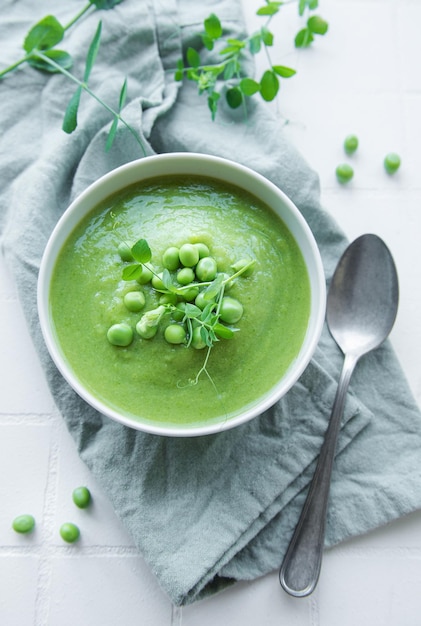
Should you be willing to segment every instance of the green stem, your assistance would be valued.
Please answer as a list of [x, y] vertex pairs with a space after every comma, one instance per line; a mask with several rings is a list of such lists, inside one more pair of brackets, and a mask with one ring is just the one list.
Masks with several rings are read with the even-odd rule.
[[30, 55], [26, 55], [26, 56], [4, 69], [5, 70], [0, 71], [0, 79], [7, 74], [15, 69], [22, 64], [26, 62], [27, 62], [30, 57]]
[[89, 2], [74, 18], [70, 20], [67, 25], [63, 26], [63, 28], [65, 31], [72, 27], [84, 14], [92, 8], [92, 2]]
[[50, 65], [75, 83], [86, 92], [94, 99], [114, 117], [118, 119], [127, 129], [133, 136], [142, 149], [143, 156], [146, 156], [146, 152], [143, 144], [136, 131], [121, 117], [120, 113], [117, 112], [106, 103], [90, 89], [86, 83], [80, 80], [74, 75], [47, 56], [40, 51], [34, 51], [30, 56], [41, 59], [46, 63]]

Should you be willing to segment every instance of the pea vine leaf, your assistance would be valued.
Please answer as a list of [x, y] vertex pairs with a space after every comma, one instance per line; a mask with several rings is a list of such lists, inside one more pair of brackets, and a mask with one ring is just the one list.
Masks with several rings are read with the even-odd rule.
[[[272, 64], [270, 50], [274, 42], [274, 34], [270, 26], [272, 20], [287, 3], [266, 0], [266, 4], [257, 10], [256, 14], [267, 19], [260, 29], [241, 39], [224, 37], [224, 30], [220, 20], [215, 13], [211, 13], [203, 22], [203, 31], [198, 34], [205, 49], [211, 51], [219, 44], [218, 59], [212, 64], [203, 64], [200, 52], [191, 46], [187, 49], [185, 58], [177, 61], [174, 75], [177, 82], [184, 78], [196, 82], [199, 94], [206, 94], [209, 109], [213, 120], [215, 120], [222, 95], [230, 108], [236, 109], [246, 104], [247, 99], [259, 94], [265, 102], [272, 102], [278, 95], [283, 80], [290, 78], [296, 74], [295, 70], [285, 65]], [[317, 15], [311, 15], [294, 38], [295, 48], [304, 48], [311, 45], [316, 35], [325, 35], [328, 29], [328, 23]], [[245, 62], [245, 52], [256, 55], [262, 51], [265, 52], [269, 67], [264, 72], [259, 80], [254, 76], [248, 76]], [[318, 8], [318, 0], [298, 0], [298, 13], [302, 17]]]

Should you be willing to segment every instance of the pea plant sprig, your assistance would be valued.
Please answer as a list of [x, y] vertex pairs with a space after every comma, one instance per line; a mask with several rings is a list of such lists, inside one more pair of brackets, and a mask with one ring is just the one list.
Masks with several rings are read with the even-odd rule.
[[20, 66], [25, 63], [37, 70], [52, 74], [60, 73], [76, 84], [76, 90], [66, 108], [62, 125], [63, 131], [70, 134], [78, 127], [78, 114], [82, 92], [86, 93], [111, 114], [113, 121], [108, 136], [105, 148], [108, 152], [113, 144], [117, 131], [119, 123], [126, 127], [139, 145], [144, 157], [146, 152], [141, 139], [135, 129], [127, 123], [121, 115], [121, 111], [126, 101], [127, 95], [127, 80], [124, 81], [120, 91], [117, 111], [111, 107], [87, 85], [99, 50], [102, 27], [102, 22], [100, 21], [90, 45], [87, 54], [83, 79], [77, 78], [70, 70], [73, 65], [73, 58], [68, 51], [57, 47], [63, 40], [67, 31], [77, 23], [88, 11], [99, 10], [110, 10], [123, 0], [91, 0], [64, 26], [55, 16], [49, 15], [43, 18], [31, 27], [24, 38], [23, 45], [24, 55], [17, 61], [0, 71], [0, 80]]
[[[190, 384], [196, 384], [204, 372], [212, 383], [207, 367], [211, 352], [216, 343], [222, 339], [232, 339], [238, 329], [232, 326], [243, 316], [243, 306], [235, 298], [225, 297], [225, 289], [241, 275], [247, 276], [251, 274], [255, 263], [255, 259], [241, 259], [232, 265], [234, 272], [229, 275], [223, 272], [218, 272], [216, 260], [209, 255], [209, 250], [202, 244], [206, 250], [200, 258], [198, 247], [193, 244], [184, 244], [179, 250], [175, 247], [169, 248], [164, 255], [169, 267], [180, 272], [190, 270], [192, 277], [180, 283], [179, 272], [176, 279], [167, 267], [158, 274], [151, 265], [152, 253], [148, 243], [145, 239], [140, 239], [132, 246], [125, 244], [119, 246], [120, 255], [123, 261], [132, 261], [122, 269], [122, 280], [127, 281], [137, 280], [143, 284], [151, 282], [152, 289], [161, 295], [158, 307], [144, 312], [136, 326], [136, 333], [143, 339], [154, 338], [163, 317], [168, 313], [172, 318], [172, 322], [165, 329], [164, 337], [168, 343], [183, 343], [187, 348], [191, 346], [198, 350], [207, 348], [203, 364]], [[121, 345], [121, 324], [117, 324], [118, 328], [108, 332], [108, 338], [112, 343], [114, 333], [119, 333], [115, 338], [115, 345]], [[128, 332], [129, 342], [132, 342], [133, 332], [123, 329], [124, 334]], [[141, 279], [146, 273], [146, 280]], [[195, 272], [191, 269], [195, 265]]]
[[[266, 0], [266, 4], [257, 10], [257, 15], [265, 17], [266, 21], [258, 31], [241, 39], [231, 38], [225, 39], [222, 25], [218, 16], [213, 13], [206, 18], [203, 23], [204, 30], [199, 35], [204, 46], [208, 51], [212, 51], [217, 43], [222, 46], [219, 52], [220, 60], [213, 64], [204, 64], [200, 54], [194, 47], [189, 47], [186, 52], [186, 58], [178, 60], [175, 75], [175, 80], [180, 81], [185, 77], [189, 80], [196, 82], [199, 94], [206, 94], [212, 119], [215, 120], [221, 96], [223, 92], [229, 108], [235, 109], [245, 104], [246, 98], [259, 94], [265, 101], [270, 102], [277, 97], [280, 87], [280, 79], [286, 79], [296, 75], [296, 70], [287, 66], [272, 63], [270, 49], [274, 41], [274, 35], [270, 28], [271, 21], [279, 12], [282, 6], [292, 1], [285, 2]], [[295, 36], [294, 43], [296, 48], [305, 48], [311, 45], [316, 35], [324, 35], [328, 29], [328, 23], [318, 15], [310, 15], [307, 19], [305, 25]], [[244, 63], [246, 50], [254, 56], [264, 50], [269, 65], [259, 80], [247, 75], [247, 69]], [[305, 16], [318, 8], [318, 0], [298, 0], [298, 11], [300, 16]]]

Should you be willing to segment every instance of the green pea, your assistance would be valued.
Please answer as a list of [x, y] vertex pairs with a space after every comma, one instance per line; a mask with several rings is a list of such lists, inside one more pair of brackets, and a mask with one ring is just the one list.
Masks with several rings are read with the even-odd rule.
[[12, 523], [12, 527], [15, 532], [22, 533], [29, 533], [34, 529], [35, 525], [35, 519], [32, 515], [28, 514], [23, 514], [18, 516], [14, 519]]
[[180, 266], [179, 250], [176, 246], [172, 246], [167, 248], [163, 254], [162, 261], [164, 267], [170, 271], [176, 270]]
[[206, 347], [206, 343], [203, 339], [201, 333], [201, 326], [197, 326], [199, 327], [194, 328], [192, 333], [191, 346], [196, 349], [200, 350]]
[[352, 154], [357, 150], [359, 143], [357, 136], [352, 134], [347, 136], [344, 141], [344, 149], [347, 154]]
[[197, 286], [193, 285], [191, 287], [183, 290], [182, 292], [182, 296], [186, 302], [192, 302], [196, 298], [199, 293], [199, 289]]
[[75, 505], [79, 508], [84, 509], [88, 507], [91, 501], [91, 494], [89, 490], [86, 486], [81, 486], [74, 489], [72, 493], [72, 498]]
[[118, 254], [119, 254], [122, 261], [126, 262], [133, 261], [133, 257], [130, 246], [125, 242], [121, 242], [118, 247]]
[[243, 313], [243, 307], [241, 303], [237, 300], [229, 296], [225, 296], [222, 300], [220, 310], [220, 316], [221, 320], [228, 324], [232, 324], [237, 322], [242, 317]]
[[149, 283], [152, 279], [154, 275], [151, 267], [150, 264], [143, 264], [142, 267], [142, 271], [140, 275], [137, 279], [138, 283], [143, 285]]
[[[234, 273], [236, 273], [241, 270], [249, 264], [251, 263], [251, 259], [243, 258], [234, 263], [232, 266]], [[254, 263], [248, 266], [248, 268], [242, 272], [241, 276], [246, 277], [250, 276], [253, 273], [254, 269]]]
[[199, 259], [199, 251], [196, 245], [188, 243], [181, 245], [179, 252], [180, 263], [186, 267], [193, 267], [198, 263]]
[[187, 285], [191, 283], [195, 278], [195, 274], [193, 270], [189, 267], [184, 267], [177, 272], [177, 282], [182, 285]]
[[208, 246], [202, 242], [198, 242], [194, 244], [193, 245], [198, 249], [199, 255], [199, 259], [209, 256], [210, 256], [210, 252]]
[[384, 160], [384, 166], [386, 171], [390, 174], [394, 174], [399, 168], [401, 164], [401, 160], [398, 154], [394, 153], [391, 153], [387, 154]]
[[354, 172], [353, 168], [348, 164], [344, 163], [337, 166], [336, 171], [336, 176], [339, 182], [343, 184], [348, 182], [353, 178]]
[[128, 324], [124, 323], [117, 323], [110, 327], [107, 333], [107, 338], [110, 343], [115, 346], [126, 347], [132, 342], [133, 338], [133, 330]]
[[216, 276], [217, 272], [217, 263], [213, 257], [208, 256], [200, 259], [197, 264], [195, 271], [196, 275], [199, 280], [204, 282], [208, 281], [212, 281]]
[[80, 531], [78, 527], [72, 523], [68, 522], [61, 525], [59, 532], [62, 538], [62, 539], [68, 543], [74, 543], [79, 539], [80, 535]]
[[157, 290], [164, 290], [165, 286], [162, 280], [163, 273], [161, 271], [161, 273], [153, 275], [152, 278], [152, 286]]
[[164, 337], [167, 342], [171, 344], [183, 344], [186, 340], [186, 330], [182, 325], [178, 324], [169, 324], [166, 328], [164, 332]]
[[186, 302], [180, 302], [176, 305], [175, 309], [172, 312], [172, 316], [175, 321], [180, 321], [184, 318], [185, 314]]
[[215, 300], [206, 298], [204, 292], [199, 292], [199, 293], [195, 299], [195, 305], [199, 308], [203, 310], [209, 303], [214, 302], [215, 302]]
[[171, 304], [175, 305], [177, 302], [177, 295], [174, 293], [166, 293], [161, 295], [159, 299], [159, 303], [160, 305]]
[[143, 292], [139, 291], [131, 291], [126, 293], [123, 299], [124, 304], [129, 311], [134, 312], [139, 312], [145, 305], [146, 300]]

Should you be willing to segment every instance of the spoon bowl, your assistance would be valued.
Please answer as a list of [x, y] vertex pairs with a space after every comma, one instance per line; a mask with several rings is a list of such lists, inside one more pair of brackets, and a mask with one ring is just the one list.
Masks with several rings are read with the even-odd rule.
[[388, 336], [393, 326], [397, 313], [399, 296], [398, 279], [394, 261], [385, 243], [377, 235], [367, 234], [358, 238], [346, 249], [337, 266], [328, 291], [326, 320], [331, 334], [344, 354], [345, 358], [329, 423], [306, 500], [280, 570], [280, 582], [285, 591], [293, 596], [300, 597], [310, 595], [316, 587], [320, 572], [324, 542], [326, 517], [332, 470], [341, 419], [351, 376], [360, 357], [381, 345]]

